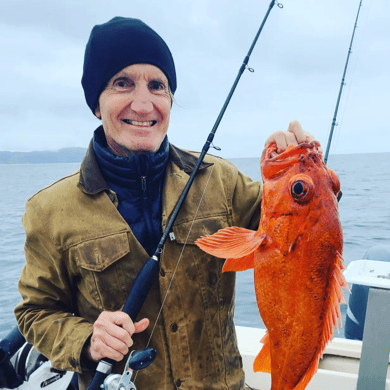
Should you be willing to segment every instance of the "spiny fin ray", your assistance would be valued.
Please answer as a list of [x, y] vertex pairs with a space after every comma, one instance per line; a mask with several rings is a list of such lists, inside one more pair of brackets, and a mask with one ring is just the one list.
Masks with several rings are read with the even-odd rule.
[[332, 338], [334, 331], [333, 326], [338, 326], [338, 322], [342, 327], [342, 321], [340, 309], [339, 307], [341, 302], [345, 301], [344, 295], [342, 291], [342, 287], [348, 288], [348, 285], [341, 270], [344, 269], [342, 256], [337, 252], [333, 273], [328, 287], [329, 291], [329, 295], [327, 301], [328, 305], [325, 311], [323, 330], [319, 348], [306, 372], [302, 377], [297, 385], [293, 390], [304, 390], [314, 375], [317, 371], [319, 363], [319, 358], [322, 357], [323, 352], [328, 342]]
[[253, 368], [254, 372], [262, 372], [271, 373], [271, 362], [270, 349], [269, 336], [267, 332], [263, 338], [262, 338], [261, 342], [264, 344], [260, 352], [255, 359], [253, 364]]
[[210, 236], [206, 236], [199, 239], [195, 242], [201, 249], [207, 253], [217, 257], [224, 258], [235, 259], [242, 258], [251, 254], [264, 242], [266, 235], [262, 230], [254, 231], [247, 229], [236, 227], [229, 227], [220, 230], [216, 233]]

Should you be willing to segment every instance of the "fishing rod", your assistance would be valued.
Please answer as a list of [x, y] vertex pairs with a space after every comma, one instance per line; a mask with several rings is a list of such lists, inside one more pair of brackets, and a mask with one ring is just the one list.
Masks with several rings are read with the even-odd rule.
[[[161, 238], [154, 255], [147, 260], [134, 281], [130, 292], [126, 300], [122, 311], [128, 314], [133, 321], [135, 321], [152, 287], [158, 276], [160, 260], [164, 245], [168, 237], [172, 230], [173, 225], [176, 219], [206, 154], [212, 144], [214, 136], [244, 70], [247, 69], [253, 72], [248, 66], [249, 59], [269, 15], [275, 3], [280, 8], [284, 7], [276, 0], [272, 0], [260, 27], [244, 60], [229, 93], [203, 148], [195, 166], [179, 198]], [[113, 366], [116, 362], [107, 358], [103, 358], [98, 364], [95, 375], [88, 390], [101, 390], [104, 382], [111, 372]], [[145, 367], [153, 361], [156, 352], [150, 348], [147, 350], [141, 350], [146, 361]], [[122, 379], [125, 375], [125, 373], [128, 368], [132, 369], [131, 356], [128, 361]], [[130, 382], [133, 387], [123, 387], [130, 389], [135, 389], [134, 384]]]
[[360, 10], [362, 4], [362, 0], [361, 0], [359, 6], [351, 39], [347, 57], [342, 78], [339, 92], [335, 109], [332, 123], [330, 133], [328, 140], [327, 146], [324, 159], [325, 164], [327, 163], [329, 152], [330, 147], [334, 130], [334, 127], [338, 125], [336, 121], [337, 119], [338, 110], [340, 102], [342, 91], [345, 84], [345, 78], [349, 61], [350, 54], [352, 53], [352, 46], [359, 16]]

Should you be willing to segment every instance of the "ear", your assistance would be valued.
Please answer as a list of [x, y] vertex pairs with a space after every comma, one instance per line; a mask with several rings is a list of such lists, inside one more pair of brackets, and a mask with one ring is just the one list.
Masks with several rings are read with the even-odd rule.
[[101, 115], [99, 103], [98, 103], [95, 109], [95, 116], [100, 119], [101, 119]]

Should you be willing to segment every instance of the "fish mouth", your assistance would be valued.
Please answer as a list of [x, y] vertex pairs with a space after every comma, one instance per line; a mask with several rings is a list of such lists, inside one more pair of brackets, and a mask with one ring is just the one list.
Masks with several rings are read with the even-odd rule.
[[146, 121], [138, 121], [127, 119], [121, 119], [121, 121], [127, 124], [135, 126], [146, 127], [150, 127], [154, 126], [157, 122], [156, 120]]
[[303, 150], [305, 150], [310, 153], [316, 153], [318, 148], [317, 144], [312, 142], [313, 143], [309, 143], [305, 142], [298, 145], [289, 145], [286, 150], [272, 157], [272, 153], [277, 150], [276, 144], [272, 147], [271, 147], [267, 150], [266, 159], [274, 161], [284, 160], [292, 157], [296, 155], [301, 155]]
[[305, 158], [305, 156], [309, 156], [312, 158], [321, 158], [321, 151], [316, 142], [309, 143], [305, 142], [298, 145], [289, 145], [286, 150], [279, 154], [273, 155], [273, 154], [277, 149], [276, 142], [269, 145], [264, 149], [261, 161], [261, 166], [263, 177], [270, 178], [279, 176], [283, 174], [295, 163]]

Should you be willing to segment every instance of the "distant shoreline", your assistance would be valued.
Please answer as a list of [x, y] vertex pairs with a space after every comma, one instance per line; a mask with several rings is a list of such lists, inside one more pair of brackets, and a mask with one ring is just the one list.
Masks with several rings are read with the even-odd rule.
[[[56, 163], [81, 163], [87, 151], [87, 148], [77, 147], [72, 147], [70, 148], [64, 148], [57, 151], [43, 151], [21, 152], [0, 151], [0, 164], [33, 164]], [[229, 160], [234, 160], [242, 158], [260, 158], [260, 156], [256, 156], [252, 157], [236, 157], [226, 158]], [[350, 153], [346, 154], [335, 154], [335, 156], [351, 156], [360, 154], [362, 153]], [[367, 154], [390, 154], [390, 152], [382, 152], [380, 153], [364, 153]]]
[[80, 163], [83, 159], [86, 153], [87, 149], [79, 147], [74, 147], [72, 148], [64, 148], [57, 151], [44, 151], [22, 152], [16, 152], [0, 151], [0, 164], [31, 164], [54, 163]]

